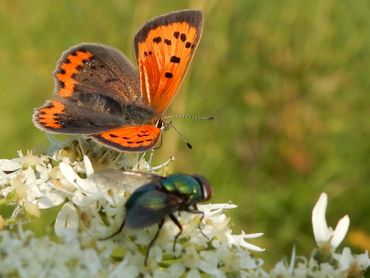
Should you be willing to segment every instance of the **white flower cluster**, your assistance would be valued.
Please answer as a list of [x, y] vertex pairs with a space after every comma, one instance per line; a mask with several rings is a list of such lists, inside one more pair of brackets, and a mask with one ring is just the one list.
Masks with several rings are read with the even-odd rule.
[[[352, 255], [349, 248], [344, 248], [341, 254], [334, 252], [346, 235], [349, 225], [349, 217], [345, 216], [339, 222], [335, 230], [327, 226], [325, 218], [328, 197], [323, 193], [313, 210], [312, 217], [314, 236], [318, 246], [310, 258], [296, 256], [294, 248], [290, 264], [280, 260], [270, 271], [262, 269], [263, 262], [249, 251], [260, 252], [265, 250], [246, 241], [262, 236], [262, 233], [248, 234], [233, 234], [229, 226], [230, 219], [223, 212], [237, 207], [232, 204], [212, 204], [198, 205], [205, 216], [199, 228], [200, 215], [187, 213], [176, 214], [184, 229], [173, 252], [173, 244], [178, 228], [170, 221], [166, 222], [149, 254], [148, 265], [143, 265], [148, 245], [156, 232], [157, 226], [137, 230], [123, 229], [122, 233], [108, 240], [98, 240], [113, 234], [120, 226], [124, 218], [124, 205], [127, 199], [134, 190], [149, 181], [150, 175], [144, 175], [134, 171], [166, 173], [167, 165], [173, 158], [158, 167], [152, 167], [150, 161], [145, 160], [145, 156], [121, 154], [101, 147], [93, 141], [71, 141], [68, 145], [55, 147], [49, 154], [36, 155], [31, 152], [11, 160], [0, 159], [0, 205], [6, 205], [14, 208], [8, 216], [0, 216], [0, 277], [186, 277], [235, 277], [361, 277], [370, 265], [370, 260], [367, 252], [360, 255]], [[55, 235], [36, 237], [30, 230], [23, 232], [23, 223], [31, 222], [36, 217], [43, 217], [43, 211], [53, 207], [59, 211], [54, 219], [48, 219], [53, 225]]]
[[47, 236], [36, 238], [29, 230], [19, 235], [12, 234], [5, 230], [0, 232], [0, 277], [38, 277], [42, 278], [53, 277], [96, 277], [100, 274], [108, 273], [108, 271], [104, 271], [105, 267], [110, 259], [110, 254], [106, 252], [100, 252], [96, 249], [91, 247], [83, 247], [78, 240], [68, 243], [57, 243], [53, 241]]
[[[206, 214], [201, 224], [202, 234], [198, 228], [200, 215], [185, 213], [176, 216], [185, 229], [177, 242], [175, 254], [172, 249], [174, 238], [178, 231], [171, 221], [166, 222], [158, 238], [150, 251], [148, 265], [144, 266], [146, 250], [156, 231], [156, 226], [138, 230], [126, 230], [112, 239], [99, 241], [117, 230], [124, 218], [124, 204], [131, 193], [138, 187], [148, 182], [149, 175], [141, 175], [129, 170], [151, 171], [155, 169], [164, 173], [170, 160], [159, 167], [153, 167], [141, 156], [125, 156], [99, 146], [89, 141], [83, 141], [77, 144], [73, 142], [66, 146], [55, 149], [50, 155], [34, 155], [31, 151], [25, 155], [19, 154], [19, 158], [8, 160], [0, 160], [0, 196], [6, 203], [15, 207], [11, 216], [3, 219], [4, 230], [0, 232], [0, 276], [16, 273], [21, 277], [44, 277], [54, 277], [55, 272], [75, 274], [78, 269], [81, 273], [79, 277], [105, 274], [108, 268], [108, 277], [135, 277], [140, 274], [159, 277], [189, 275], [197, 278], [203, 273], [216, 276], [222, 276], [228, 273], [239, 273], [243, 276], [253, 272], [262, 265], [262, 260], [254, 258], [248, 250], [259, 252], [265, 250], [245, 241], [261, 236], [262, 233], [233, 235], [229, 226], [229, 218], [224, 214], [224, 210], [236, 208], [234, 204], [213, 204], [199, 205], [199, 209]], [[31, 220], [30, 216], [40, 216], [43, 210], [53, 207], [60, 207], [53, 226], [59, 241], [54, 242], [49, 237], [35, 238], [28, 231], [26, 236], [19, 236], [19, 232], [9, 233], [8, 229], [22, 227], [19, 223]], [[32, 257], [36, 252], [38, 257], [32, 264], [22, 262]], [[40, 274], [27, 276], [26, 268], [32, 268]], [[90, 263], [95, 265], [88, 268], [84, 265], [88, 262], [87, 257], [94, 257]], [[6, 260], [8, 267], [1, 266]], [[17, 249], [10, 252], [13, 247], [18, 245]], [[12, 261], [20, 262], [12, 265]], [[81, 261], [75, 262], [80, 257]]]

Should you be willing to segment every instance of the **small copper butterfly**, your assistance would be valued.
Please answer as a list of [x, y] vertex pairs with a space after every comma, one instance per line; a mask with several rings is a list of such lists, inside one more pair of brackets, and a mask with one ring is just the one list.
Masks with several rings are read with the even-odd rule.
[[87, 43], [76, 45], [63, 53], [53, 74], [55, 81], [55, 93], [54, 100], [46, 102], [42, 107], [35, 109], [33, 121], [37, 128], [51, 132], [87, 135], [109, 147], [124, 151], [144, 151], [152, 148], [157, 142], [163, 128], [162, 114], [171, 103], [183, 80], [193, 56], [201, 36], [203, 19], [203, 12], [196, 10], [184, 10], [157, 17], [146, 23], [136, 34], [134, 40], [134, 46], [138, 67], [138, 73], [126, 57], [117, 50], [104, 45]]

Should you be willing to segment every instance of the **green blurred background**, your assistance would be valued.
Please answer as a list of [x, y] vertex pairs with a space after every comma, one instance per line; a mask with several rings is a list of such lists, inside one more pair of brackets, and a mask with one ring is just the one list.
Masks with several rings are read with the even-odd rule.
[[54, 83], [51, 74], [62, 51], [80, 42], [99, 42], [118, 48], [133, 61], [133, 36], [146, 20], [171, 11], [187, 8], [196, 8], [204, 10], [205, 20], [203, 36], [185, 81], [168, 114], [216, 115], [216, 121], [176, 120], [176, 125], [194, 146], [190, 151], [172, 130], [165, 133], [163, 147], [155, 153], [157, 162], [162, 161], [175, 154], [174, 171], [197, 172], [209, 177], [214, 187], [214, 202], [235, 202], [239, 207], [231, 213], [235, 232], [244, 229], [247, 233], [264, 232], [263, 240], [252, 241], [268, 249], [264, 255], [269, 264], [290, 253], [293, 245], [297, 246], [299, 254], [308, 255], [314, 244], [310, 220], [312, 207], [323, 190], [329, 194], [328, 222], [333, 226], [343, 214], [349, 214], [351, 221], [350, 233], [345, 244], [359, 250], [370, 249], [370, 79], [369, 0], [347, 1], [244, 0], [204, 1], [50, 1], [2, 0], [0, 7], [0, 158], [15, 158], [17, 149], [41, 149], [49, 144], [45, 134], [34, 127], [31, 121], [32, 110], [51, 97]]

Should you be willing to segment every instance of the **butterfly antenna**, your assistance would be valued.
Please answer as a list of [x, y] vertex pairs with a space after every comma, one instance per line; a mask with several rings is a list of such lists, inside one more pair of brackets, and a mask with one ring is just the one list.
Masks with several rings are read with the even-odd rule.
[[163, 119], [164, 120], [172, 118], [183, 118], [188, 119], [205, 120], [211, 120], [215, 119], [215, 116], [203, 116], [187, 115], [170, 115], [168, 116], [164, 116]]
[[192, 145], [188, 142], [180, 131], [174, 126], [172, 122], [168, 122], [170, 123], [167, 123], [167, 127], [166, 127], [167, 129], [172, 127], [179, 136], [185, 143], [189, 149], [192, 149]]

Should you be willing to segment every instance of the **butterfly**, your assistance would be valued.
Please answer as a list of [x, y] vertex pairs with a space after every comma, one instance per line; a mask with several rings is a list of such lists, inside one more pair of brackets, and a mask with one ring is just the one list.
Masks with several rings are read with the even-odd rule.
[[45, 103], [42, 107], [36, 108], [32, 119], [37, 128], [50, 132], [76, 134], [85, 135], [109, 147], [122, 151], [145, 151], [154, 147], [158, 141], [165, 124], [161, 118], [163, 113], [169, 106], [176, 94], [183, 80], [201, 37], [203, 22], [203, 13], [198, 10], [183, 10], [156, 17], [145, 24], [136, 34], [134, 40], [134, 48], [138, 67], [138, 71], [123, 54], [117, 50], [106, 45], [85, 43], [74, 46], [63, 53], [57, 64], [56, 69], [53, 74], [55, 81], [55, 91], [54, 99]]

